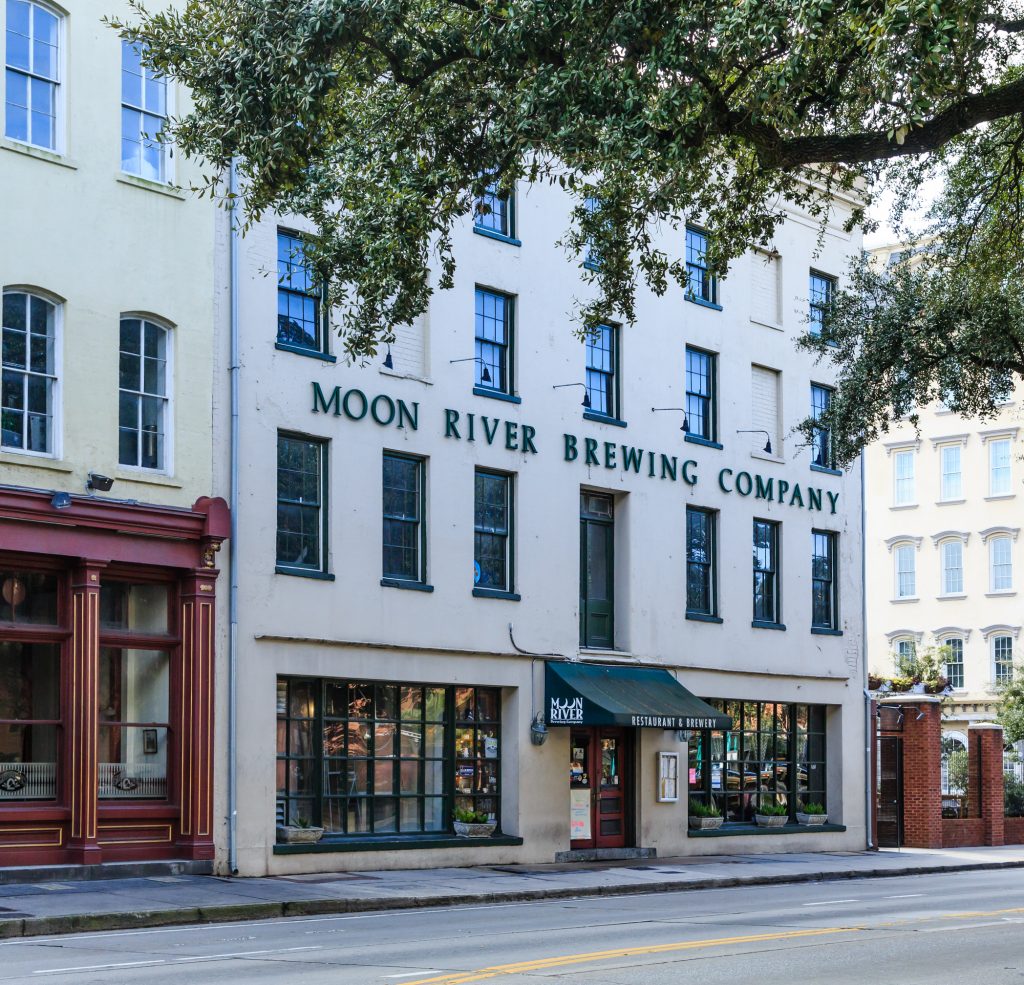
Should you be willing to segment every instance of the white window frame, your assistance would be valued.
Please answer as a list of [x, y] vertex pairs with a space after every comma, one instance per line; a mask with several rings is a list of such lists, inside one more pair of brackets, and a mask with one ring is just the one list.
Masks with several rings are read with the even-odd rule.
[[[947, 634], [940, 639], [940, 646], [953, 648], [952, 644], [959, 643], [960, 669], [960, 675], [963, 682], [959, 685], [953, 685], [950, 680], [950, 685], [956, 690], [966, 690], [966, 662], [965, 658], [966, 646], [966, 640], [963, 634]], [[945, 675], [949, 681], [948, 669], [950, 661], [946, 661], [944, 665]]]
[[[1010, 436], [991, 439], [988, 443], [988, 463], [989, 479], [988, 496], [993, 497], [1000, 497], [1013, 495], [1012, 459], [1012, 441]], [[1006, 479], [1005, 488], [997, 488], [995, 480], [997, 468], [994, 464], [994, 457], [997, 448], [1005, 447], [1007, 458], [1006, 465], [998, 467], [1000, 472], [1005, 471]]]
[[[51, 148], [7, 135], [6, 96], [7, 49], [6, 44], [6, 0], [4, 0], [4, 37], [3, 42], [4, 64], [4, 76], [0, 84], [3, 96], [4, 116], [3, 138], [17, 145], [57, 156], [66, 156], [66, 122], [67, 34], [66, 23], [68, 15], [59, 8], [39, 0], [27, 0], [31, 5], [41, 8], [52, 15], [57, 19], [57, 78], [53, 83], [55, 87], [55, 96], [54, 147]], [[17, 68], [11, 70], [24, 74], [24, 70]], [[29, 73], [29, 78], [35, 77]]]
[[[174, 383], [175, 349], [176, 332], [173, 324], [167, 320], [146, 312], [125, 312], [120, 315], [118, 322], [118, 361], [120, 361], [120, 325], [125, 320], [136, 319], [143, 323], [148, 322], [165, 331], [165, 383], [164, 410], [164, 461], [161, 468], [153, 468], [137, 465], [118, 464], [117, 469], [142, 475], [174, 475], [174, 429], [175, 407], [174, 399], [175, 391]], [[123, 389], [118, 378], [118, 409], [120, 395]], [[118, 440], [120, 432], [120, 426], [118, 417]], [[140, 341], [140, 348], [144, 348], [144, 341]], [[152, 394], [141, 394], [145, 396], [157, 396]], [[118, 441], [118, 461], [119, 459], [119, 439]]]
[[[962, 452], [963, 446], [960, 442], [941, 445], [938, 447], [940, 458], [940, 502], [957, 502], [964, 499], [963, 478], [963, 461]], [[956, 471], [947, 471], [946, 464], [947, 452], [952, 455], [955, 451], [957, 467]], [[952, 483], [955, 475], [955, 487]]]
[[992, 684], [997, 685], [1001, 683], [996, 653], [997, 641], [1005, 640], [1009, 641], [1010, 658], [1009, 662], [1010, 666], [1008, 674], [1002, 679], [1009, 683], [1013, 678], [1013, 662], [1015, 657], [1014, 648], [1014, 634], [1006, 632], [998, 631], [992, 633], [989, 638], [989, 644]]
[[[894, 598], [898, 600], [918, 599], [917, 586], [916, 561], [917, 547], [913, 542], [903, 541], [893, 545], [894, 567]], [[909, 574], [912, 580], [912, 591], [905, 594], [901, 592], [901, 574]], [[908, 569], [901, 572], [901, 557], [909, 557], [911, 563]]]
[[51, 398], [52, 414], [52, 444], [50, 452], [42, 452], [26, 449], [0, 447], [0, 456], [13, 455], [31, 456], [36, 458], [61, 460], [63, 452], [63, 329], [64, 299], [52, 293], [31, 285], [12, 285], [4, 285], [0, 292], [0, 302], [3, 295], [10, 293], [20, 293], [38, 297], [54, 306], [53, 375]]
[[[905, 506], [916, 505], [917, 501], [916, 488], [916, 452], [911, 449], [898, 449], [893, 451], [893, 506]], [[900, 477], [900, 461], [906, 461], [910, 463], [909, 475]], [[909, 498], [901, 499], [901, 482], [909, 484]]]
[[[940, 568], [940, 596], [955, 597], [964, 595], [964, 541], [958, 538], [954, 539], [950, 538], [939, 543], [939, 547], [941, 563]], [[948, 554], [955, 549], [958, 564], [951, 566], [948, 562]], [[954, 586], [950, 585], [949, 576], [951, 572], [958, 572], [958, 578]]]
[[[161, 158], [164, 175], [162, 179], [154, 179], [133, 171], [126, 170], [123, 165], [123, 157], [119, 151], [119, 169], [122, 174], [163, 185], [174, 185], [174, 158], [171, 152], [172, 144], [161, 144]], [[176, 110], [175, 98], [176, 90], [173, 78], [163, 79], [165, 90], [165, 113], [163, 117], [165, 124], [174, 114]], [[123, 57], [124, 47], [130, 43], [122, 39], [122, 66], [119, 81], [122, 85], [119, 105], [121, 112], [121, 142], [124, 138], [123, 112], [126, 108], [139, 113], [147, 113], [144, 109], [125, 103], [123, 95]], [[143, 93], [145, 85], [145, 78], [143, 74]]]
[[[1007, 534], [997, 534], [988, 538], [989, 558], [989, 594], [1013, 593], [1014, 589], [1013, 538]], [[1006, 545], [1008, 561], [1003, 565], [1009, 568], [1009, 584], [997, 586], [995, 553], [997, 545]]]

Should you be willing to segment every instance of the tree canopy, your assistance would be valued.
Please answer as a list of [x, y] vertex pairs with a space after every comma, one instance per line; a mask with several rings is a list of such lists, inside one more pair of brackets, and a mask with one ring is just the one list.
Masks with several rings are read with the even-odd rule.
[[[855, 192], [866, 205], [882, 176], [895, 176], [902, 206], [926, 174], [949, 173], [952, 190], [936, 222], [954, 226], [946, 255], [979, 256], [993, 249], [1021, 259], [1020, 161], [1024, 77], [1018, 71], [1024, 16], [1017, 0], [475, 0], [188, 0], [177, 10], [149, 11], [140, 4], [115, 28], [144, 47], [147, 62], [190, 87], [194, 106], [168, 130], [182, 151], [209, 162], [211, 192], [231, 159], [238, 160], [247, 219], [273, 209], [306, 215], [320, 231], [309, 252], [345, 315], [345, 345], [356, 356], [366, 354], [426, 307], [433, 288], [451, 286], [455, 267], [450, 233], [490, 183], [506, 195], [517, 183], [560, 181], [576, 199], [562, 242], [588, 282], [577, 312], [580, 330], [610, 317], [632, 320], [637, 287], [643, 282], [657, 292], [687, 279], [683, 251], [665, 253], [655, 233], [695, 217], [711, 231], [708, 261], [717, 274], [752, 245], [769, 244], [790, 200], [826, 222], [833, 192]], [[919, 396], [918, 375], [950, 365], [966, 368], [971, 339], [1005, 323], [1014, 298], [995, 299], [910, 272], [882, 283], [863, 266], [851, 286], [874, 288], [867, 300], [837, 297], [826, 358], [840, 358], [844, 382], [833, 418], [841, 459], [882, 425], [887, 413], [876, 372], [887, 357], [894, 361], [884, 376], [898, 407]], [[893, 334], [908, 305], [922, 307], [911, 342], [897, 343]], [[1005, 288], [1000, 262], [980, 263], [966, 275]], [[967, 335], [944, 354], [938, 338], [963, 321]], [[997, 354], [958, 378], [974, 382], [1000, 358]], [[872, 296], [881, 306], [883, 329], [876, 330]], [[861, 206], [848, 219], [850, 227], [866, 219]], [[900, 391], [900, 371], [916, 380]], [[601, 263], [583, 266], [589, 252]]]

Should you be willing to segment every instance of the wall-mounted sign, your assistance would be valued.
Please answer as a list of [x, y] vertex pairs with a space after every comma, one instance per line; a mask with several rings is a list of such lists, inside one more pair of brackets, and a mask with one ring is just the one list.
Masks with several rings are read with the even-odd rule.
[[570, 839], [575, 840], [589, 840], [592, 836], [591, 822], [590, 795], [589, 789], [580, 789], [570, 789]]
[[673, 803], [679, 801], [678, 776], [678, 766], [679, 756], [677, 752], [666, 751], [658, 753], [658, 779], [657, 802], [662, 803]]

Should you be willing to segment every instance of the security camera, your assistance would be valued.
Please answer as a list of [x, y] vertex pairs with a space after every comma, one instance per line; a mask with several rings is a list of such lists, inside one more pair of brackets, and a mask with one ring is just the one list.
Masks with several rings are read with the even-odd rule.
[[86, 489], [104, 492], [111, 490], [115, 479], [98, 473], [90, 472], [88, 478], [86, 485]]

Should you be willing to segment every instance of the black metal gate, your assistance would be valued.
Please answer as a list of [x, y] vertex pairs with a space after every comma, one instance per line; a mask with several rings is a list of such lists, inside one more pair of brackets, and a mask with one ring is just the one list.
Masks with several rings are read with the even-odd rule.
[[879, 746], [879, 762], [876, 823], [878, 847], [901, 847], [904, 838], [903, 821], [903, 739], [899, 736], [882, 736], [878, 738]]

